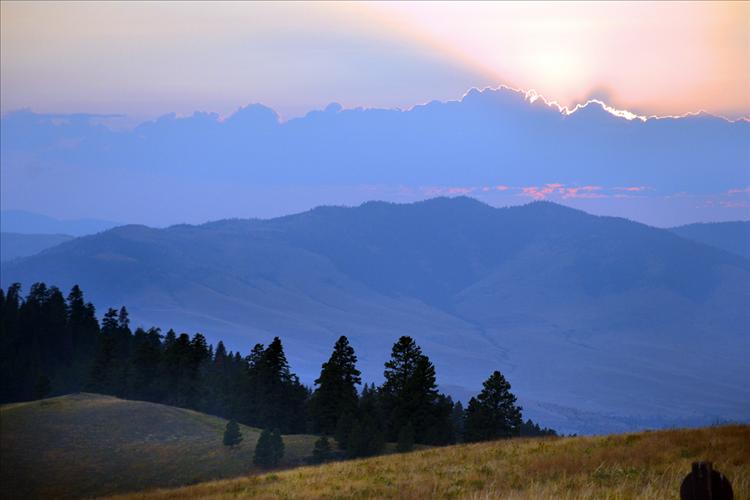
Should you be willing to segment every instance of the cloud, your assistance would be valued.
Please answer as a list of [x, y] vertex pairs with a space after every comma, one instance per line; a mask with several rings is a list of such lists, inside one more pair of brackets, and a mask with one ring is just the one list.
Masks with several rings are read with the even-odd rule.
[[728, 195], [743, 194], [750, 194], [750, 186], [743, 188], [737, 188], [729, 189], [727, 192]]
[[564, 199], [585, 199], [606, 198], [610, 196], [602, 191], [606, 188], [596, 185], [569, 186], [559, 183], [549, 183], [542, 186], [527, 186], [522, 188], [520, 195], [532, 198], [536, 200], [544, 200], [553, 197]]
[[530, 197], [536, 200], [543, 200], [556, 191], [562, 188], [562, 184], [547, 184], [541, 187], [537, 186], [531, 186], [523, 187], [520, 195]]
[[748, 207], [748, 203], [744, 201], [728, 201], [724, 200], [719, 202], [719, 205], [725, 208], [746, 208]]
[[[750, 122], [731, 122], [707, 116], [643, 121], [620, 119], [594, 105], [569, 117], [561, 117], [559, 110], [539, 102], [531, 103], [517, 92], [502, 89], [469, 92], [460, 100], [445, 102], [436, 101], [408, 109], [331, 109], [284, 121], [272, 110], [259, 105], [247, 106], [225, 119], [210, 113], [174, 116], [144, 123], [130, 130], [115, 131], [82, 119], [55, 120], [27, 111], [2, 115], [2, 133], [0, 198], [4, 206], [58, 214], [74, 200], [82, 207], [102, 206], [98, 193], [107, 193], [107, 218], [151, 220], [155, 206], [175, 206], [183, 203], [174, 186], [199, 195], [202, 203], [229, 217], [248, 212], [252, 200], [220, 194], [228, 186], [246, 189], [296, 188], [300, 195], [295, 199], [276, 199], [273, 203], [276, 213], [288, 213], [323, 190], [346, 186], [391, 186], [382, 194], [369, 197], [395, 201], [410, 196], [444, 196], [467, 195], [511, 201], [550, 199], [574, 202], [589, 198], [654, 197], [658, 193], [720, 193], [737, 197], [746, 191]], [[319, 201], [326, 204], [348, 203], [351, 197], [341, 192]], [[45, 170], [44, 182], [32, 177], [32, 168]], [[397, 192], [396, 186], [409, 186], [414, 194]], [[154, 194], [151, 200], [142, 197], [145, 186]], [[714, 165], [722, 165], [721, 175], [714, 174]]]

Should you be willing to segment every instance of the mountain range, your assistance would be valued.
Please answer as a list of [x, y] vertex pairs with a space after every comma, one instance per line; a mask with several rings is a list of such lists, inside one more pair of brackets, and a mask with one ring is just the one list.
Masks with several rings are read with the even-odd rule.
[[179, 225], [161, 229], [130, 225], [70, 240], [33, 256], [2, 264], [2, 283], [44, 281], [67, 289], [77, 282], [102, 314], [104, 307], [127, 305], [136, 324], [203, 333], [213, 342], [223, 339], [230, 348], [247, 352], [252, 345], [281, 335], [293, 368], [310, 384], [338, 335], [347, 335], [356, 349], [365, 380], [381, 381], [383, 363], [398, 335], [412, 335], [436, 364], [440, 386], [462, 400], [477, 390], [492, 370], [499, 369], [508, 377], [531, 418], [566, 432], [599, 432], [750, 418], [750, 365], [750, 260], [739, 255], [622, 218], [600, 217], [545, 201], [509, 208], [493, 208], [468, 197], [438, 198], [411, 204], [369, 202], [357, 207], [320, 207], [307, 212], [271, 219], [228, 219], [196, 226]]

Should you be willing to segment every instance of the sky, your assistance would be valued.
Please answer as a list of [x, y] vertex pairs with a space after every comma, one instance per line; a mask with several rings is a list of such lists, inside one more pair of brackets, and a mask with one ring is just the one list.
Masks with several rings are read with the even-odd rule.
[[408, 107], [435, 99], [458, 99], [468, 88], [504, 85], [526, 90], [532, 89], [569, 107], [595, 96], [616, 107], [650, 115], [672, 115], [702, 110], [730, 117], [750, 116], [750, 2], [607, 2], [555, 3], [535, 2], [296, 3], [108, 2], [2, 2], [2, 111], [27, 108], [40, 112], [124, 113], [137, 120], [172, 112], [187, 114], [197, 110], [228, 114], [249, 103], [262, 102], [288, 119], [337, 101], [346, 107]]
[[[435, 195], [468, 194], [500, 206], [544, 198], [602, 214], [625, 216], [662, 226], [705, 220], [750, 219], [750, 151], [747, 125], [731, 127], [696, 119], [693, 126], [649, 125], [647, 134], [636, 124], [602, 128], [595, 111], [558, 129], [555, 115], [536, 122], [539, 107], [548, 104], [563, 115], [594, 98], [626, 117], [679, 117], [702, 111], [732, 120], [750, 117], [750, 2], [23, 2], [1, 1], [0, 6], [0, 106], [4, 119], [1, 208], [35, 211], [58, 218], [95, 218], [160, 225], [237, 216], [276, 216], [325, 204], [355, 204], [371, 199], [411, 201]], [[430, 126], [449, 128], [464, 115], [434, 110], [436, 122], [405, 114], [384, 128], [377, 112], [362, 119], [337, 112], [356, 108], [416, 110], [427, 103], [457, 101], [471, 95], [471, 89], [511, 88], [519, 93], [484, 94], [487, 108], [531, 122], [508, 130], [483, 126], [483, 116], [467, 103], [461, 108], [471, 117], [471, 138], [458, 137], [456, 149], [435, 153], [468, 128], [452, 130], [448, 141], [430, 137]], [[410, 163], [413, 152], [377, 144], [395, 126], [410, 140], [431, 141], [435, 147]], [[327, 133], [357, 143], [353, 124], [371, 132], [373, 140], [332, 163], [330, 155], [349, 146], [328, 141]], [[85, 124], [54, 116], [73, 113], [106, 114], [95, 120], [122, 134], [102, 135], [89, 117]], [[504, 151], [515, 163], [498, 157], [492, 141], [511, 138], [514, 130], [525, 130], [523, 138]], [[232, 124], [244, 121], [247, 137], [275, 130], [254, 152]], [[627, 137], [639, 137], [638, 162], [629, 164]], [[523, 152], [541, 143], [552, 149], [529, 160]], [[7, 118], [22, 109], [42, 114], [27, 121]], [[482, 155], [460, 156], [461, 148], [484, 148]], [[588, 144], [586, 133], [601, 133], [601, 144]], [[376, 165], [367, 162], [387, 150], [392, 155]], [[327, 122], [309, 111], [332, 109]], [[554, 156], [555, 147], [570, 150], [564, 161]], [[355, 176], [348, 165], [361, 153]], [[293, 143], [299, 152], [294, 158], [285, 152]], [[224, 147], [227, 140], [238, 153], [232, 157]], [[432, 171], [420, 163], [432, 155]], [[489, 186], [512, 186], [506, 190], [485, 190]], [[409, 129], [409, 123], [421, 123], [419, 131]], [[617, 190], [642, 187], [638, 193]], [[258, 102], [274, 111], [251, 106]]]

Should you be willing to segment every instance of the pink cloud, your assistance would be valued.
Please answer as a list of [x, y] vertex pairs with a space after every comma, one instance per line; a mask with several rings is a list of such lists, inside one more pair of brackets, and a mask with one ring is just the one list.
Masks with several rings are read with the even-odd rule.
[[427, 196], [448, 196], [467, 195], [479, 190], [487, 190], [482, 188], [458, 186], [424, 186], [419, 188], [422, 193]]
[[[547, 198], [547, 196], [554, 192], [558, 188], [548, 184], [543, 187], [534, 186], [524, 187], [522, 189], [521, 196], [527, 196], [533, 198], [537, 200], [543, 200]], [[559, 185], [553, 185], [556, 186], [561, 186]]]
[[469, 194], [474, 191], [474, 188], [470, 187], [449, 187], [446, 192], [450, 195], [464, 195]]
[[496, 187], [495, 185], [495, 190], [500, 191], [506, 191], [511, 188], [510, 187], [505, 185], [497, 185]]
[[746, 208], [748, 207], [748, 203], [743, 201], [721, 201], [720, 200], [719, 205], [725, 208]]
[[615, 187], [614, 190], [619, 191], [635, 192], [639, 192], [644, 191], [651, 188], [645, 186], [625, 186], [623, 187]]
[[561, 195], [563, 199], [580, 198], [604, 198], [609, 196], [600, 192], [604, 189], [602, 186], [590, 185], [571, 187], [567, 187], [563, 184], [555, 183], [550, 183], [543, 186], [530, 186], [522, 188], [521, 195], [533, 198], [537, 200], [543, 200], [554, 194]]
[[750, 186], [743, 188], [737, 188], [729, 189], [726, 193], [730, 195], [739, 194], [746, 194], [750, 193]]
[[566, 188], [563, 189], [563, 199], [574, 198], [604, 198], [608, 196], [606, 194], [596, 192], [603, 189], [601, 186], [587, 185], [585, 186]]

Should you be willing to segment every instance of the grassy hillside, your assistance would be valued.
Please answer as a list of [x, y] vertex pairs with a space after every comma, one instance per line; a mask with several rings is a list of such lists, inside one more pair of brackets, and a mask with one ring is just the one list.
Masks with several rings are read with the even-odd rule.
[[[78, 394], [31, 402], [0, 406], [0, 496], [18, 498], [95, 496], [160, 487], [172, 487], [220, 478], [235, 477], [254, 472], [252, 457], [259, 430], [241, 426], [244, 440], [237, 449], [231, 451], [221, 444], [226, 420], [192, 411], [153, 403], [121, 400], [117, 398], [91, 394]], [[287, 467], [303, 463], [311, 453], [315, 436], [284, 436], [286, 451], [283, 465]]]
[[233, 480], [217, 481], [174, 490], [165, 490], [134, 495], [135, 498], [223, 498], [233, 497], [274, 498], [497, 498], [678, 498], [680, 484], [692, 461], [709, 460], [732, 481], [736, 499], [750, 499], [750, 426], [733, 425], [689, 430], [676, 430], [595, 437], [526, 439], [431, 449], [414, 453], [308, 467]]

